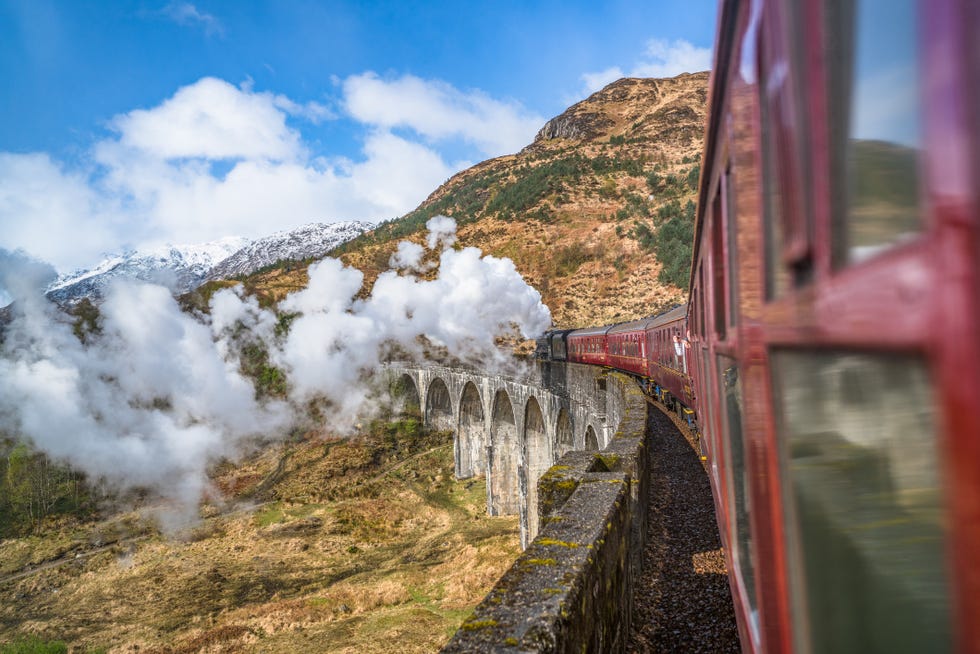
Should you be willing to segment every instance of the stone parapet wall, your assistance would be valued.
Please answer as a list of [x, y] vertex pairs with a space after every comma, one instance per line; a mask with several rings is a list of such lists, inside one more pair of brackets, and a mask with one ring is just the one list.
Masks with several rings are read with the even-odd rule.
[[616, 429], [600, 452], [568, 451], [540, 479], [538, 485], [539, 529], [533, 541], [455, 635], [442, 652], [623, 652], [629, 637], [633, 589], [640, 572], [640, 557], [645, 546], [648, 478], [646, 431], [647, 401], [633, 380], [617, 373], [605, 374], [604, 417]]

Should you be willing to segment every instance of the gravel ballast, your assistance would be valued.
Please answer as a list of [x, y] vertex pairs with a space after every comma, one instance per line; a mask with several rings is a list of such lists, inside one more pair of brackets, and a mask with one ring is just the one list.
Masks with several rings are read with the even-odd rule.
[[691, 437], [686, 428], [679, 429], [680, 421], [654, 405], [649, 412], [651, 478], [647, 545], [644, 553], [643, 573], [636, 587], [629, 651], [648, 653], [698, 652], [741, 652], [724, 557], [721, 547], [708, 477], [690, 441]]

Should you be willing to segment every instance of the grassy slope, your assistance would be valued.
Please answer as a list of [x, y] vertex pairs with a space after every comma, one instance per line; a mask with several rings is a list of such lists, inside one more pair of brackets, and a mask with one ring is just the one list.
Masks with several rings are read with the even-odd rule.
[[[138, 540], [126, 539], [140, 532], [132, 515], [108, 524], [72, 525], [50, 530], [45, 537], [0, 541], [0, 644], [29, 634], [66, 641], [81, 652], [93, 647], [125, 652], [135, 645], [143, 652], [252, 651], [418, 652], [435, 650], [444, 643], [519, 552], [516, 517], [493, 518], [486, 516], [484, 480], [457, 481], [453, 476], [452, 443], [448, 434], [413, 435], [411, 430], [375, 429], [375, 435], [350, 442], [315, 438], [269, 450], [242, 466], [226, 466], [214, 472], [215, 487], [242, 500], [251, 499], [253, 509], [233, 512], [206, 505], [201, 512], [208, 517], [176, 540], [149, 534]], [[68, 553], [62, 564], [10, 581], [9, 575], [30, 561], [55, 556], [59, 550]], [[112, 545], [94, 546], [122, 537]]]

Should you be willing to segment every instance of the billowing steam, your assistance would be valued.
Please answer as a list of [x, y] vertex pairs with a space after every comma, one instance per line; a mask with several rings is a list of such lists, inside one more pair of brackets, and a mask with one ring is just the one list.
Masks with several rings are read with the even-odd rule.
[[[517, 331], [528, 338], [549, 326], [550, 314], [536, 291], [525, 283], [510, 260], [485, 256], [476, 248], [455, 249], [455, 222], [442, 216], [428, 221], [430, 260], [438, 254], [438, 271], [429, 279], [419, 278], [426, 252], [421, 246], [402, 242], [392, 260], [393, 269], [380, 275], [367, 299], [356, 299], [364, 275], [329, 258], [309, 267], [309, 286], [283, 299], [278, 311], [294, 315], [287, 333], [277, 333], [278, 316], [242, 294], [240, 288], [221, 290], [212, 297], [209, 317], [184, 314], [167, 289], [156, 285], [121, 283], [110, 290], [101, 309], [101, 330], [80, 340], [73, 331], [73, 321], [45, 299], [42, 292], [54, 275], [54, 269], [14, 253], [0, 251], [0, 288], [14, 298], [12, 322], [6, 327], [0, 352], [0, 430], [25, 437], [51, 457], [122, 488], [146, 488], [184, 507], [194, 507], [207, 489], [206, 467], [220, 457], [234, 458], [256, 437], [267, 438], [286, 433], [312, 399], [323, 403], [329, 428], [345, 432], [371, 404], [367, 379], [390, 347], [417, 356], [421, 353], [420, 336], [461, 359], [496, 365], [507, 359], [495, 346], [495, 338]], [[286, 372], [289, 391], [286, 400], [257, 400], [252, 382], [241, 374], [240, 345], [243, 337], [264, 344], [271, 363]]]

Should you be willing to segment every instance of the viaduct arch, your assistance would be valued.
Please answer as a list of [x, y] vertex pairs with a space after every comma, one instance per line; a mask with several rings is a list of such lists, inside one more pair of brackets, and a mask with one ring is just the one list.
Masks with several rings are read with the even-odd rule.
[[538, 532], [537, 480], [565, 453], [572, 450], [598, 450], [609, 444], [618, 416], [607, 419], [607, 409], [616, 407], [617, 398], [609, 397], [603, 371], [590, 366], [548, 362], [536, 362], [514, 376], [495, 375], [476, 370], [428, 365], [390, 363], [384, 368], [394, 395], [410, 408], [416, 405], [426, 427], [453, 432], [456, 478], [485, 477], [487, 482], [487, 510], [490, 515], [520, 515], [522, 546], [527, 546]]

